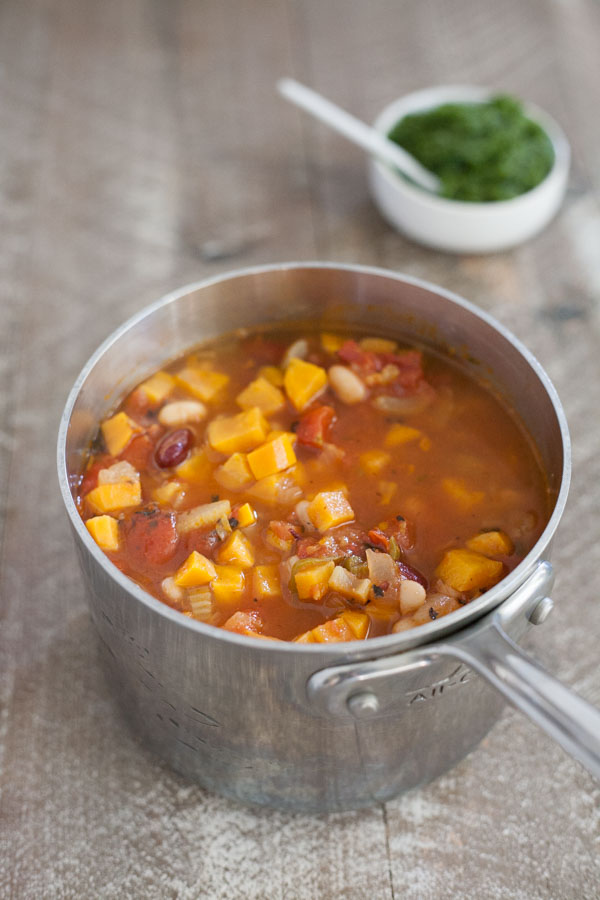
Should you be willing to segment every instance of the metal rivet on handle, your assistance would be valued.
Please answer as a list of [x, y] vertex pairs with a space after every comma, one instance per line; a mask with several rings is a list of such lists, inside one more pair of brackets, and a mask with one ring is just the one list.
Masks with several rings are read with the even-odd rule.
[[554, 605], [553, 599], [550, 597], [545, 597], [539, 601], [529, 614], [528, 618], [531, 623], [535, 625], [541, 624], [546, 620], [553, 609]]
[[368, 690], [351, 696], [347, 701], [347, 708], [354, 717], [359, 718], [367, 717], [378, 712], [380, 704], [376, 695]]

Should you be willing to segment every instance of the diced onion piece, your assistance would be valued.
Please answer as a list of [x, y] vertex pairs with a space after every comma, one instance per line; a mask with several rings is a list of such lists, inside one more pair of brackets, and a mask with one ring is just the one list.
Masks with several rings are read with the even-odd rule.
[[135, 484], [140, 481], [140, 475], [133, 466], [128, 461], [122, 460], [107, 468], [100, 470], [98, 474], [98, 484], [118, 484], [122, 483]]
[[350, 572], [341, 566], [335, 566], [329, 580], [329, 589], [336, 591], [344, 596], [366, 603], [372, 584], [369, 579], [359, 579]]
[[378, 552], [370, 549], [366, 549], [366, 556], [368, 567], [369, 577], [374, 584], [380, 584], [384, 582], [391, 582], [397, 577], [398, 571], [392, 557], [387, 553]]
[[367, 388], [361, 379], [350, 369], [341, 365], [332, 365], [328, 371], [328, 378], [330, 386], [339, 399], [344, 403], [349, 405], [360, 402], [366, 398], [367, 394]]
[[176, 603], [181, 603], [185, 598], [185, 590], [181, 587], [177, 586], [175, 583], [174, 577], [167, 577], [162, 581], [161, 586], [163, 592], [169, 601]]
[[407, 415], [415, 414], [424, 410], [432, 401], [434, 394], [427, 392], [411, 394], [404, 396], [379, 395], [373, 401], [373, 406], [381, 412], [388, 416], [401, 418]]

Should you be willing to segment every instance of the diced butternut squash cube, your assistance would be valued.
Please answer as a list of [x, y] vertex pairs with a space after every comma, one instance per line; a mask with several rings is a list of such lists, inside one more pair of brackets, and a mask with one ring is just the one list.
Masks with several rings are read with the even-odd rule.
[[93, 511], [100, 514], [113, 512], [140, 505], [142, 499], [140, 482], [124, 482], [122, 483], [111, 483], [101, 484], [86, 495], [86, 499]]
[[215, 602], [225, 606], [234, 604], [235, 605], [243, 594], [245, 589], [245, 574], [243, 569], [237, 566], [229, 565], [216, 565], [217, 578], [210, 584]]
[[338, 592], [343, 596], [357, 600], [362, 603], [366, 603], [373, 583], [367, 578], [360, 578], [341, 566], [335, 566], [331, 573], [329, 580], [329, 589]]
[[278, 565], [259, 565], [254, 568], [252, 574], [252, 594], [254, 598], [261, 599], [266, 599], [280, 596], [281, 592], [279, 569]]
[[214, 467], [208, 458], [204, 449], [200, 448], [192, 452], [185, 461], [175, 468], [175, 473], [177, 478], [192, 484], [204, 484], [211, 475]]
[[499, 581], [503, 573], [503, 566], [502, 562], [490, 559], [479, 553], [466, 549], [453, 549], [446, 552], [436, 570], [436, 575], [450, 587], [461, 592], [487, 589]]
[[422, 433], [419, 429], [399, 423], [395, 423], [388, 431], [385, 438], [385, 447], [393, 447], [414, 441], [422, 437]]
[[153, 499], [162, 506], [172, 506], [178, 504], [185, 494], [186, 486], [180, 482], [176, 481], [170, 481], [160, 485], [153, 491]]
[[442, 480], [442, 486], [444, 490], [456, 503], [464, 512], [480, 503], [484, 500], [485, 495], [483, 491], [469, 489], [461, 479], [448, 477]]
[[272, 365], [268, 365], [260, 368], [257, 375], [264, 378], [276, 387], [282, 387], [284, 383], [283, 373], [279, 367]]
[[117, 456], [123, 451], [138, 428], [136, 424], [124, 412], [120, 412], [101, 423], [101, 430], [108, 452], [112, 456]]
[[236, 510], [235, 517], [237, 520], [239, 528], [245, 528], [251, 526], [256, 522], [257, 516], [255, 511], [249, 503], [245, 503]]
[[299, 643], [315, 643], [315, 639], [313, 634], [311, 630], [300, 635], [294, 638], [294, 642]]
[[272, 415], [284, 408], [286, 402], [283, 392], [264, 377], [260, 376], [253, 381], [237, 396], [236, 401], [242, 409], [248, 409], [254, 407], [258, 407], [263, 413], [266, 416]]
[[320, 336], [321, 345], [324, 351], [332, 355], [338, 351], [345, 342], [345, 338], [339, 335], [331, 333], [323, 332]]
[[108, 515], [103, 515], [88, 519], [85, 524], [90, 534], [99, 547], [104, 551], [114, 551], [118, 550], [120, 545], [119, 532], [119, 525], [116, 519]]
[[335, 568], [335, 564], [333, 560], [324, 560], [322, 561], [317, 561], [310, 565], [299, 569], [294, 575], [294, 582], [299, 599], [304, 600], [320, 600], [327, 592], [329, 588], [329, 580]]
[[397, 483], [383, 480], [378, 483], [377, 490], [377, 496], [381, 505], [389, 505], [397, 490]]
[[214, 471], [214, 478], [224, 489], [234, 491], [241, 490], [253, 482], [254, 478], [248, 464], [246, 453], [235, 452], [225, 462]]
[[317, 494], [309, 504], [307, 513], [312, 524], [321, 532], [354, 519], [354, 512], [342, 491], [325, 491]]
[[223, 543], [220, 548], [218, 554], [218, 561], [222, 564], [233, 564], [242, 569], [253, 567], [254, 561], [254, 554], [252, 545], [248, 538], [240, 530], [235, 530], [231, 534]]
[[247, 460], [253, 475], [258, 480], [282, 471], [295, 464], [296, 456], [292, 445], [296, 438], [293, 434], [284, 433], [263, 444], [248, 454]]
[[229, 455], [238, 452], [246, 452], [255, 448], [263, 442], [269, 430], [269, 426], [264, 416], [258, 407], [252, 408], [232, 416], [215, 419], [208, 426], [208, 439], [211, 447], [219, 452]]
[[177, 520], [177, 529], [180, 534], [184, 534], [196, 529], [205, 528], [216, 525], [219, 520], [224, 517], [228, 519], [231, 514], [231, 505], [229, 500], [222, 500], [204, 504], [198, 506], [179, 514]]
[[514, 546], [510, 538], [505, 532], [498, 530], [494, 530], [480, 533], [470, 539], [465, 543], [468, 549], [482, 554], [486, 556], [510, 556], [514, 551]]
[[364, 472], [369, 475], [378, 475], [389, 463], [391, 458], [389, 453], [381, 450], [371, 450], [361, 454], [359, 459], [360, 465]]
[[152, 376], [140, 385], [140, 388], [149, 400], [151, 404], [156, 405], [160, 404], [171, 393], [175, 386], [175, 378], [167, 372], [159, 371]]
[[175, 584], [179, 587], [194, 587], [208, 584], [216, 578], [217, 574], [214, 565], [208, 558], [196, 551], [192, 552], [175, 574], [174, 579]]
[[302, 494], [302, 490], [291, 477], [292, 473], [284, 472], [274, 474], [261, 479], [247, 489], [247, 494], [254, 499], [269, 504], [275, 504], [290, 505], [300, 498]]
[[340, 616], [349, 627], [357, 639], [363, 639], [366, 637], [369, 625], [369, 617], [364, 613], [352, 610], [346, 610]]
[[397, 342], [393, 340], [376, 337], [367, 337], [360, 340], [359, 344], [362, 349], [369, 352], [380, 353], [394, 353], [397, 348]]
[[318, 643], [333, 643], [353, 640], [356, 639], [354, 633], [342, 616], [338, 616], [312, 629], [313, 640]]
[[286, 369], [284, 377], [284, 385], [287, 396], [298, 411], [302, 410], [327, 386], [327, 373], [325, 369], [299, 358], [293, 358]]
[[200, 400], [206, 402], [213, 400], [216, 396], [229, 383], [229, 376], [225, 374], [213, 370], [209, 368], [191, 367], [186, 367], [174, 375], [178, 385], [195, 397]]

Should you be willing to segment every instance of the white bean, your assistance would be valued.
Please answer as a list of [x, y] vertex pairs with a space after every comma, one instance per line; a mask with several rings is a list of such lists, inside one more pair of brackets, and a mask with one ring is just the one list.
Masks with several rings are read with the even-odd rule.
[[162, 407], [158, 415], [158, 422], [168, 428], [179, 427], [189, 423], [200, 422], [207, 415], [207, 410], [204, 404], [198, 401], [190, 401], [182, 400], [169, 403]]
[[400, 619], [392, 626], [392, 633], [398, 633], [414, 628], [414, 622], [410, 619]]
[[328, 372], [329, 383], [334, 392], [343, 403], [348, 404], [354, 404], [364, 400], [367, 394], [367, 388], [361, 379], [350, 369], [344, 366], [338, 365], [332, 365]]
[[407, 615], [416, 611], [424, 602], [426, 598], [426, 593], [425, 589], [422, 585], [415, 581], [406, 579], [402, 581], [400, 585], [400, 608], [402, 615]]

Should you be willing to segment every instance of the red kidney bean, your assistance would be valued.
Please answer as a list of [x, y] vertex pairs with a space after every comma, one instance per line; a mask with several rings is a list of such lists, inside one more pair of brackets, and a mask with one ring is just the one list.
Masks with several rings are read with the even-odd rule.
[[193, 444], [193, 434], [188, 428], [183, 428], [168, 432], [160, 441], [156, 447], [154, 456], [156, 464], [161, 468], [166, 468], [179, 465], [186, 457]]

